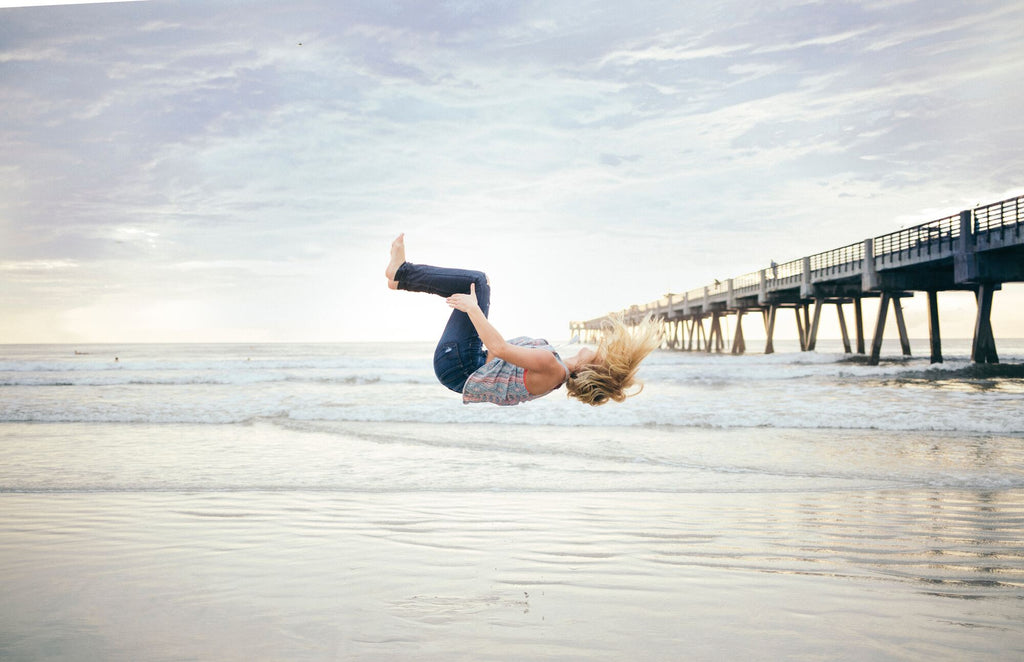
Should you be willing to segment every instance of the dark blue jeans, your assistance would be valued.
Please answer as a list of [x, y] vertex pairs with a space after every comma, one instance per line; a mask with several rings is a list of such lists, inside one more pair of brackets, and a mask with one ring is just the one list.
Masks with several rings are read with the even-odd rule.
[[[434, 353], [434, 371], [440, 383], [453, 391], [461, 393], [468, 377], [486, 362], [486, 350], [467, 313], [457, 310], [453, 310]], [[474, 284], [478, 303], [485, 317], [489, 314], [490, 289], [484, 272], [413, 264], [405, 261], [396, 272], [394, 278], [398, 283], [398, 289], [433, 294], [446, 298], [456, 293], [469, 294], [470, 284]]]

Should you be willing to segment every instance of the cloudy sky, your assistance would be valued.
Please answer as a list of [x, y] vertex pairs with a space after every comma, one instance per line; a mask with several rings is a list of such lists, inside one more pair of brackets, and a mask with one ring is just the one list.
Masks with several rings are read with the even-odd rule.
[[[0, 8], [0, 342], [239, 341], [431, 339], [449, 312], [433, 297], [388, 291], [382, 274], [392, 236], [406, 232], [410, 260], [485, 269], [494, 283], [493, 321], [504, 334], [565, 337], [568, 323], [750, 271], [1024, 193], [1024, 4], [1005, 0], [721, 1], [590, 2], [582, 1], [159, 2]], [[996, 297], [996, 335], [1024, 336], [1024, 291], [1011, 285]], [[962, 297], [939, 302], [951, 336], [970, 334], [972, 304]], [[923, 316], [911, 311], [912, 332], [920, 332]]]

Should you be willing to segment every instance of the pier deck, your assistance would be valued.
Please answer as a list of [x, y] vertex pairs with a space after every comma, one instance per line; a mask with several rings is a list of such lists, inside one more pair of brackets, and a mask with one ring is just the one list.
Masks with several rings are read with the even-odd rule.
[[[835, 304], [846, 351], [853, 352], [843, 306], [853, 304], [857, 353], [866, 354], [861, 301], [866, 298], [880, 300], [869, 361], [877, 365], [890, 302], [893, 309], [904, 354], [911, 353], [899, 299], [919, 291], [928, 293], [931, 361], [942, 362], [937, 301], [937, 291], [963, 290], [975, 292], [978, 304], [971, 359], [982, 364], [999, 362], [990, 320], [993, 293], [1006, 282], [1024, 282], [1024, 196], [1019, 196], [883, 235], [780, 264], [773, 263], [763, 269], [639, 305], [621, 311], [628, 323], [636, 323], [650, 314], [664, 323], [666, 348], [694, 351], [725, 351], [725, 342], [721, 329], [722, 316], [736, 315], [732, 353], [745, 352], [742, 324], [745, 313], [761, 312], [767, 335], [765, 353], [772, 353], [775, 321], [779, 309], [795, 309], [801, 349], [814, 350], [823, 306]], [[571, 332], [585, 340], [595, 340], [608, 316], [570, 324]]]

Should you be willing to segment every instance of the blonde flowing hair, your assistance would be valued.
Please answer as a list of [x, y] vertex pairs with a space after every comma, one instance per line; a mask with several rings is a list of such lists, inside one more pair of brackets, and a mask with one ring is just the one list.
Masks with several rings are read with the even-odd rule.
[[[611, 400], [621, 402], [643, 390], [643, 383], [636, 380], [636, 374], [643, 359], [661, 344], [660, 325], [650, 314], [632, 330], [627, 326], [621, 315], [612, 315], [603, 330], [604, 334], [598, 346], [594, 363], [581, 366], [566, 381], [567, 395], [593, 406], [599, 406]], [[630, 394], [625, 391], [635, 385], [640, 387]]]

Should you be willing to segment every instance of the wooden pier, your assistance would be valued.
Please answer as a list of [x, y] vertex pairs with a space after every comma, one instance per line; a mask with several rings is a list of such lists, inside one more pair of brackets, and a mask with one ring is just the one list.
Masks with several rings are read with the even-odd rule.
[[[664, 347], [688, 351], [725, 352], [726, 341], [721, 329], [723, 317], [736, 316], [730, 352], [744, 353], [743, 320], [747, 313], [760, 312], [766, 333], [765, 353], [773, 353], [773, 336], [779, 310], [794, 310], [801, 350], [814, 351], [823, 308], [834, 305], [846, 353], [854, 353], [843, 307], [852, 303], [856, 353], [866, 354], [862, 307], [864, 299], [878, 299], [879, 304], [868, 363], [877, 366], [889, 310], [891, 306], [905, 356], [911, 353], [900, 300], [919, 292], [927, 292], [931, 362], [942, 362], [937, 293], [941, 291], [974, 291], [977, 304], [971, 360], [980, 363], [999, 362], [991, 323], [992, 295], [1006, 282], [1024, 282], [1024, 195], [969, 210], [909, 228], [769, 267], [679, 294], [669, 294], [657, 300], [621, 311], [628, 323], [636, 323], [650, 314], [664, 323]], [[595, 341], [608, 316], [570, 324], [570, 332], [584, 341]]]

